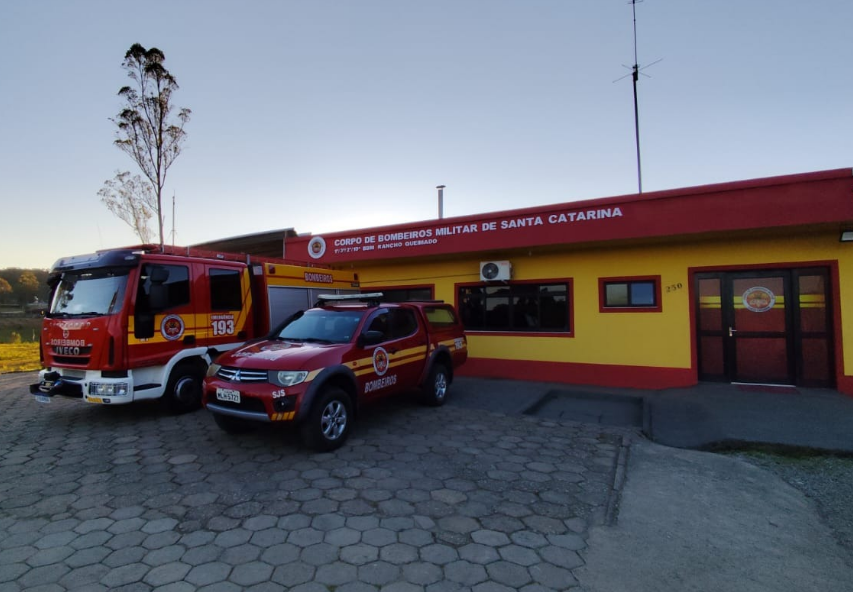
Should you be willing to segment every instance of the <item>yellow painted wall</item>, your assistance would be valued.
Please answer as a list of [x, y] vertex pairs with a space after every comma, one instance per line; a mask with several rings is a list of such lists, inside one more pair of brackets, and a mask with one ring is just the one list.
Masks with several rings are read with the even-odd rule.
[[[468, 337], [472, 357], [485, 358], [659, 367], [685, 369], [691, 367], [691, 340], [693, 329], [690, 323], [691, 298], [688, 280], [688, 268], [715, 267], [720, 269], [736, 266], [838, 261], [841, 295], [853, 295], [853, 244], [838, 242], [838, 232], [809, 233], [792, 230], [790, 236], [699, 240], [653, 245], [570, 249], [557, 253], [515, 252], [491, 253], [487, 256], [463, 254], [457, 259], [438, 262], [410, 260], [404, 262], [360, 264], [356, 265], [363, 290], [378, 286], [435, 285], [435, 297], [456, 304], [455, 283], [479, 283], [479, 261], [509, 259], [513, 264], [513, 280], [546, 280], [570, 278], [573, 286], [573, 337], [501, 336], [473, 333]], [[662, 313], [599, 313], [599, 277], [661, 276]], [[834, 312], [842, 318], [842, 339], [853, 344], [853, 301], [842, 296], [842, 310]], [[845, 374], [853, 374], [853, 350], [853, 345], [845, 350]]]

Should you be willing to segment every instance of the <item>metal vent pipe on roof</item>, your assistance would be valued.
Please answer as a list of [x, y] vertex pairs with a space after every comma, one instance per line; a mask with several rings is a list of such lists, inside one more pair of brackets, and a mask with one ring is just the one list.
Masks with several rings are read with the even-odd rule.
[[440, 185], [436, 187], [438, 191], [438, 219], [443, 219], [443, 191], [446, 185]]

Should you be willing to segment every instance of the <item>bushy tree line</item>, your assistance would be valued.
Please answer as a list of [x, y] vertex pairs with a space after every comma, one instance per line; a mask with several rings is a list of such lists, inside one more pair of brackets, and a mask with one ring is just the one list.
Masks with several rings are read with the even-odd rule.
[[37, 298], [44, 303], [49, 295], [49, 289], [46, 283], [48, 271], [41, 269], [0, 268], [0, 304], [13, 305], [24, 305], [32, 303]]

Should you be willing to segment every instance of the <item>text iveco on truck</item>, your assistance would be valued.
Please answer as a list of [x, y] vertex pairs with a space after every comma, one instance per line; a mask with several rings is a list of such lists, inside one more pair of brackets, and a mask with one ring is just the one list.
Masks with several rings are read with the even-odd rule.
[[352, 272], [292, 265], [282, 260], [250, 261], [247, 256], [226, 255], [166, 247], [140, 246], [60, 259], [50, 271], [51, 302], [40, 335], [43, 370], [30, 390], [40, 402], [49, 402], [55, 394], [98, 404], [123, 404], [146, 399], [161, 399], [172, 412], [181, 413], [200, 406], [201, 382], [214, 357], [266, 333], [286, 317], [310, 305], [320, 292], [357, 293], [357, 279]]

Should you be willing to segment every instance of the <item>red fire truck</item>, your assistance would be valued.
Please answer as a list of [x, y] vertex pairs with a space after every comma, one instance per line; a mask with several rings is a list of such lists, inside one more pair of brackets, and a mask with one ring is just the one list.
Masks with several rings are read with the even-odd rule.
[[321, 293], [358, 293], [357, 276], [352, 272], [290, 264], [283, 260], [256, 260], [244, 255], [210, 253], [198, 250], [143, 245], [59, 259], [50, 271], [51, 303], [44, 319], [41, 336], [42, 371], [30, 390], [39, 402], [49, 403], [54, 395], [76, 398], [89, 403], [114, 405], [159, 398], [171, 412], [182, 413], [199, 407], [201, 399], [201, 383], [212, 360], [221, 353], [242, 345], [246, 341], [263, 335], [293, 313], [310, 307]]

